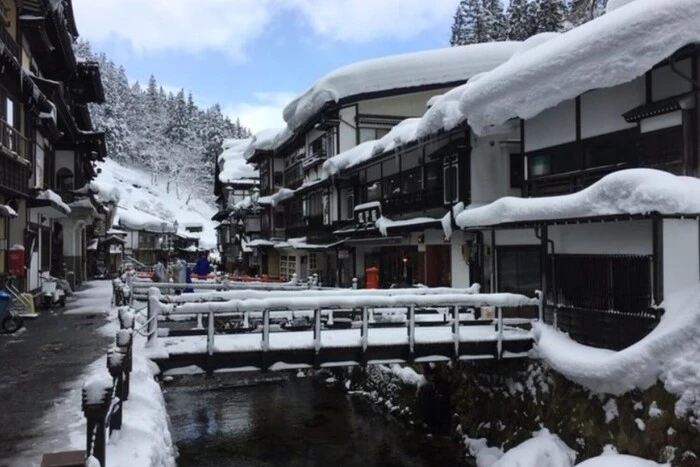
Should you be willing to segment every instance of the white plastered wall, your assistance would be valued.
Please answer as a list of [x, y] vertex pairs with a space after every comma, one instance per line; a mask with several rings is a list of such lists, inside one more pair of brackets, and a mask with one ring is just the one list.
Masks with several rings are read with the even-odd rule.
[[662, 224], [663, 234], [663, 262], [664, 296], [668, 297], [675, 292], [691, 287], [696, 287], [700, 282], [700, 235], [697, 219], [664, 219]]

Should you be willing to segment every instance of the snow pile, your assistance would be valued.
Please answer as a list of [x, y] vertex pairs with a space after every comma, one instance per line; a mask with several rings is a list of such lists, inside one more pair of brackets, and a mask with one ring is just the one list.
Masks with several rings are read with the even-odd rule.
[[500, 449], [493, 447], [488, 447], [485, 439], [470, 439], [465, 437], [464, 442], [471, 454], [476, 460], [477, 467], [573, 467], [576, 456], [576, 452], [572, 450], [556, 435], [551, 433], [546, 428], [534, 433], [532, 438], [511, 449], [505, 453]]
[[162, 224], [166, 223], [166, 230], [173, 231], [173, 223], [176, 219], [183, 233], [185, 224], [198, 224], [204, 226], [200, 239], [200, 247], [209, 248], [216, 246], [216, 237], [215, 224], [211, 219], [217, 210], [200, 199], [192, 199], [186, 204], [186, 196], [178, 199], [172, 187], [168, 193], [165, 180], [154, 183], [151, 174], [136, 168], [124, 166], [108, 158], [106, 161], [100, 164], [101, 172], [93, 183], [100, 193], [119, 200], [117, 212], [114, 222], [124, 228], [136, 230], [150, 230], [156, 233], [162, 232]]
[[219, 181], [223, 183], [230, 183], [234, 180], [248, 178], [258, 178], [257, 171], [251, 166], [247, 164], [244, 154], [253, 141], [253, 137], [244, 139], [225, 139], [222, 145], [223, 151], [219, 156], [218, 161], [220, 170], [219, 175]]
[[657, 327], [641, 341], [619, 352], [588, 347], [575, 342], [566, 335], [547, 325], [536, 323], [534, 327], [536, 342], [534, 353], [541, 358], [555, 371], [595, 392], [618, 395], [637, 388], [642, 389], [648, 388], [660, 379], [668, 392], [679, 396], [675, 409], [676, 416], [681, 417], [690, 412], [697, 418], [700, 414], [700, 369], [697, 364], [697, 357], [700, 353], [700, 335], [696, 332], [700, 325], [700, 287], [672, 294], [662, 303], [666, 311]]
[[245, 150], [244, 156], [247, 161], [257, 150], [264, 151], [272, 150], [278, 148], [287, 138], [291, 136], [291, 132], [286, 128], [278, 129], [266, 129], [259, 132], [253, 136], [251, 143]]
[[589, 459], [577, 465], [577, 467], [665, 467], [669, 467], [668, 464], [659, 464], [655, 462], [637, 457], [628, 455], [624, 455], [618, 454], [616, 449], [612, 446], [609, 445], [605, 447], [602, 455]]
[[1, 204], [0, 205], [0, 215], [7, 217], [16, 217], [17, 213], [14, 209], [7, 205]]
[[519, 43], [515, 42], [501, 42], [469, 45], [397, 55], [359, 62], [339, 68], [324, 76], [303, 94], [294, 100], [284, 109], [283, 116], [288, 128], [293, 132], [302, 126], [327, 104], [360, 95], [390, 90], [408, 89], [419, 86], [430, 85], [449, 84], [466, 80], [478, 73], [491, 69], [507, 60], [515, 51]]
[[459, 105], [476, 133], [481, 135], [490, 125], [499, 125], [514, 117], [531, 118], [543, 111], [592, 89], [611, 87], [632, 81], [683, 46], [700, 41], [700, 30], [697, 26], [697, 19], [700, 15], [700, 3], [696, 0], [636, 0], [627, 4], [512, 58], [467, 87]]
[[282, 188], [272, 195], [262, 197], [258, 199], [258, 204], [263, 205], [269, 205], [275, 208], [279, 203], [291, 198], [294, 196], [294, 191], [287, 188]]
[[463, 122], [466, 118], [460, 107], [460, 101], [470, 82], [452, 89], [435, 100], [431, 106], [421, 119], [416, 130], [416, 138], [422, 138], [434, 134], [443, 129], [448, 131], [456, 127]]
[[383, 153], [388, 152], [402, 145], [415, 140], [416, 138], [416, 132], [421, 118], [407, 118], [396, 125], [383, 137], [376, 141], [372, 151], [374, 156]]
[[552, 39], [559, 37], [562, 33], [554, 32], [543, 32], [532, 36], [522, 42], [514, 54], [511, 58], [516, 57]]
[[67, 204], [63, 202], [62, 198], [55, 192], [49, 189], [42, 191], [38, 193], [35, 199], [48, 200], [55, 204], [66, 214], [71, 213], [71, 209]]
[[495, 225], [503, 223], [591, 217], [598, 216], [626, 214], [645, 214], [655, 212], [663, 214], [700, 214], [700, 179], [692, 177], [676, 176], [663, 171], [651, 169], [630, 169], [611, 173], [586, 189], [567, 195], [536, 198], [527, 198], [505, 197], [487, 205], [465, 210], [456, 217], [457, 224], [463, 228]]
[[426, 383], [426, 380], [424, 376], [416, 372], [413, 368], [396, 364], [394, 364], [389, 367], [389, 371], [407, 385], [420, 387]]

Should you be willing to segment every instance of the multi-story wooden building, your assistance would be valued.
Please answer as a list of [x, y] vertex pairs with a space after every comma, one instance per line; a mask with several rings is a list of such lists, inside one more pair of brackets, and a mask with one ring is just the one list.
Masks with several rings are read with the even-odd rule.
[[[70, 0], [57, 1], [41, 0], [1, 0], [0, 5], [0, 58], [4, 72], [0, 80], [0, 202], [9, 206], [18, 214], [9, 224], [4, 241], [0, 241], [0, 251], [6, 251], [14, 245], [24, 247], [26, 272], [24, 288], [32, 291], [40, 286], [40, 272], [67, 273], [78, 282], [85, 280], [88, 235], [94, 221], [100, 217], [100, 205], [92, 195], [74, 193], [96, 176], [94, 162], [105, 157], [104, 134], [94, 132], [86, 105], [91, 102], [103, 102], [104, 94], [97, 64], [76, 59], [71, 45], [78, 35]], [[8, 274], [7, 253], [0, 253], [0, 274]]]

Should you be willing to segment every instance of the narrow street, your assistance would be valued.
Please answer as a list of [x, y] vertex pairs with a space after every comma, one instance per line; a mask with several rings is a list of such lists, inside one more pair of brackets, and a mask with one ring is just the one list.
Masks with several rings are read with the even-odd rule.
[[2, 371], [0, 375], [0, 437], [3, 441], [0, 445], [0, 466], [7, 467], [11, 459], [38, 442], [41, 436], [53, 430], [60, 432], [62, 427], [58, 426], [51, 427], [41, 426], [42, 419], [49, 409], [60, 402], [69, 390], [68, 384], [79, 376], [88, 364], [94, 361], [102, 355], [113, 338], [98, 330], [106, 324], [111, 297], [111, 281], [92, 281], [81, 287], [69, 300], [64, 311], [58, 308], [48, 311], [41, 311], [38, 318], [25, 321], [25, 328], [14, 335], [0, 335], [0, 353], [2, 360]]

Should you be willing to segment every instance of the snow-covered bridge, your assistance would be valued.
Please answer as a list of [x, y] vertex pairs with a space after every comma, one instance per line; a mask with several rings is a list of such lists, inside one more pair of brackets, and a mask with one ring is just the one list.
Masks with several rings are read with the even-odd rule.
[[[445, 289], [346, 290], [279, 292], [250, 290], [165, 296], [156, 287], [149, 290], [148, 311], [149, 355], [163, 371], [197, 367], [210, 373], [237, 370], [276, 370], [300, 368], [443, 361], [454, 359], [472, 360], [526, 357], [534, 342], [528, 326], [533, 318], [541, 318], [542, 306], [540, 293], [534, 298], [513, 294], [479, 294], [477, 288], [457, 290]], [[186, 316], [206, 316], [206, 325], [193, 329], [180, 330], [158, 327], [160, 315], [175, 319]], [[504, 317], [504, 308], [508, 315], [518, 317]]]

